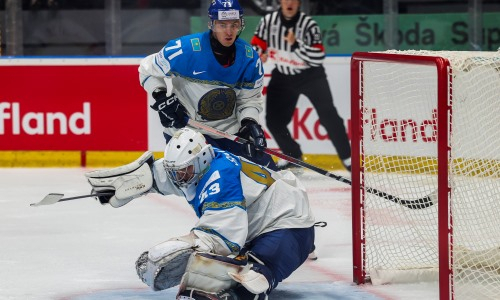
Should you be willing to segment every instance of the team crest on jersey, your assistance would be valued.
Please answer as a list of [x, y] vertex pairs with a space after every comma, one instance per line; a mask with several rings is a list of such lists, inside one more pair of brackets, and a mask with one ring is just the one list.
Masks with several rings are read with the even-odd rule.
[[199, 38], [195, 38], [191, 39], [191, 41], [192, 46], [193, 50], [194, 51], [201, 51], [201, 44]]
[[198, 114], [204, 119], [210, 121], [225, 119], [232, 115], [235, 107], [236, 99], [236, 94], [233, 89], [225, 88], [218, 88], [210, 91], [201, 97], [198, 103]]
[[247, 57], [252, 58], [253, 58], [253, 50], [250, 46], [246, 45], [245, 44], [246, 55]]

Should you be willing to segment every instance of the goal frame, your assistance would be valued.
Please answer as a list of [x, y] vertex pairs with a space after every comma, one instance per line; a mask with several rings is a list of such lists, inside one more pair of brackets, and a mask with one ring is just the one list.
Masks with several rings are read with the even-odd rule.
[[434, 56], [422, 56], [368, 52], [354, 52], [351, 59], [351, 86], [352, 158], [352, 213], [353, 269], [353, 281], [358, 284], [366, 283], [366, 267], [364, 263], [365, 254], [364, 223], [364, 206], [362, 200], [365, 192], [362, 187], [361, 158], [363, 158], [362, 127], [361, 113], [363, 96], [363, 61], [375, 61], [425, 65], [435, 67], [437, 74], [437, 146], [438, 172], [437, 176], [438, 188], [437, 192], [438, 204], [438, 244], [439, 266], [439, 291], [440, 299], [449, 299], [453, 294], [453, 250], [452, 246], [453, 236], [453, 219], [451, 213], [449, 196], [451, 191], [448, 181], [448, 162], [451, 156], [451, 148], [449, 144], [449, 136], [451, 132], [452, 102], [452, 72], [449, 61], [445, 58]]

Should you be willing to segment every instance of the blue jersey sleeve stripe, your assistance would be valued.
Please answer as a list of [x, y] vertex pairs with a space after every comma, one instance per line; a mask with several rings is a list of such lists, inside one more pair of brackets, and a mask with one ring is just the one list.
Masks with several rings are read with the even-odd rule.
[[151, 76], [147, 76], [141, 83], [141, 86], [145, 87], [144, 86], [146, 82]]
[[238, 207], [246, 211], [246, 202], [243, 198], [243, 200], [229, 201], [205, 201], [202, 206], [201, 210], [201, 214], [202, 214], [207, 210], [223, 210], [235, 207]]

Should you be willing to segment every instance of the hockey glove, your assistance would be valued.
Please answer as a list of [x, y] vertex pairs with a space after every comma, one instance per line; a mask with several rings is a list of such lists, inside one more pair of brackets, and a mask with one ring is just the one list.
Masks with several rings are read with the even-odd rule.
[[158, 112], [162, 125], [167, 128], [175, 127], [176, 128], [180, 128], [185, 127], [187, 123], [187, 119], [186, 110], [174, 93], [173, 92], [171, 96], [167, 96], [167, 92], [165, 88], [157, 88], [152, 94], [152, 95], [156, 102], [150, 106], [153, 109]]
[[114, 208], [120, 207], [126, 204], [132, 200], [141, 196], [147, 193], [154, 192], [154, 180], [152, 168], [154, 161], [154, 157], [152, 151], [147, 151], [136, 160], [126, 165], [109, 169], [97, 170], [85, 173], [88, 181], [92, 188], [92, 193], [111, 193], [107, 196], [98, 196], [99, 202], [104, 205], [109, 203]]
[[243, 144], [243, 152], [248, 156], [253, 158], [257, 155], [262, 155], [262, 152], [267, 145], [264, 134], [264, 132], [259, 124], [255, 121], [251, 119], [243, 119], [241, 123], [241, 128], [236, 135], [250, 142]]

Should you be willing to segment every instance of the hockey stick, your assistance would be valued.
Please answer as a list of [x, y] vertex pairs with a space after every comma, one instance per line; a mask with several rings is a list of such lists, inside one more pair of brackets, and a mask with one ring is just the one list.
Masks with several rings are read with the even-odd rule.
[[[396, 203], [411, 209], [423, 209], [434, 205], [437, 201], [437, 191], [434, 192], [424, 197], [416, 199], [406, 200], [371, 187], [364, 187], [367, 192]], [[335, 174], [313, 165], [307, 163], [303, 161], [284, 154], [280, 152], [267, 148], [263, 148], [262, 151], [288, 161], [294, 164], [311, 170], [352, 186], [352, 183], [350, 179]], [[187, 124], [192, 127], [197, 129], [201, 129], [205, 131], [228, 139], [241, 144], [249, 143], [249, 141], [237, 136], [211, 127], [199, 122], [189, 119]]]
[[42, 199], [42, 200], [36, 203], [31, 203], [30, 206], [34, 206], [49, 205], [59, 202], [77, 199], [85, 198], [89, 197], [108, 196], [113, 195], [113, 193], [98, 193], [86, 195], [76, 196], [75, 197], [63, 198], [64, 194], [55, 193], [51, 193], [47, 195]]

